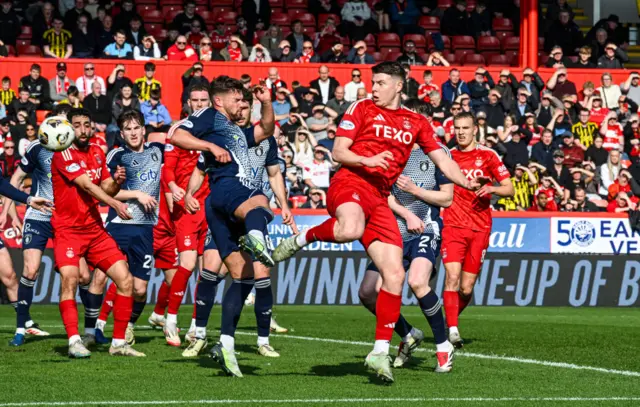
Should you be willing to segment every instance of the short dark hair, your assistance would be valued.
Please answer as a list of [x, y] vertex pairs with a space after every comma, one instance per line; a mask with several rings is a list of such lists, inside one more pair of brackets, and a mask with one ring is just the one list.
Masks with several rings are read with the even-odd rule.
[[6, 76], [2, 78], [2, 82], [4, 83], [8, 83], [6, 82], [10, 83], [11, 82], [11, 78], [8, 76]]
[[54, 14], [52, 18], [52, 21], [56, 21], [56, 20], [63, 23], [64, 25], [64, 21], [63, 19], [60, 15]]
[[146, 62], [144, 66], [144, 71], [155, 71], [156, 69], [156, 65], [152, 62]]
[[35, 63], [31, 65], [30, 70], [36, 70], [41, 71], [41, 66], [39, 64]]
[[134, 121], [143, 126], [145, 125], [144, 116], [137, 110], [131, 109], [127, 109], [122, 113], [121, 113], [117, 120], [117, 125], [121, 130], [124, 128], [125, 124], [129, 122]]
[[583, 113], [585, 112], [590, 114], [590, 110], [585, 108], [581, 108], [579, 111], [579, 113]]
[[431, 105], [423, 100], [415, 98], [413, 98], [404, 102], [403, 105], [407, 108], [419, 114], [426, 116], [431, 116], [433, 110]]
[[29, 89], [25, 87], [21, 87], [20, 89], [19, 87], [18, 93], [20, 93], [25, 92], [30, 93]]
[[253, 102], [253, 94], [250, 89], [243, 88], [242, 92], [243, 96], [243, 100], [248, 102], [251, 105]]
[[155, 88], [156, 89], [151, 89], [149, 93], [149, 97], [152, 99], [156, 99], [160, 100], [161, 98], [161, 89]]
[[585, 193], [586, 193], [586, 192], [585, 188], [581, 187], [582, 186], [578, 186], [574, 188], [574, 194], [579, 191], [581, 191]]
[[293, 26], [297, 24], [302, 24], [302, 21], [300, 19], [296, 19], [292, 21], [291, 26]]
[[466, 119], [470, 119], [473, 121], [473, 125], [476, 126], [477, 126], [477, 122], [476, 118], [473, 113], [469, 112], [462, 112], [454, 116], [454, 122], [457, 120]]
[[138, 22], [142, 22], [141, 18], [139, 16], [135, 15], [131, 18], [130, 22], [136, 21]]
[[218, 77], [211, 82], [211, 95], [213, 96], [226, 94], [230, 92], [236, 91], [242, 93], [244, 88], [243, 84], [240, 80], [224, 75]]
[[393, 61], [386, 61], [378, 64], [372, 67], [372, 72], [375, 76], [375, 74], [386, 74], [399, 79], [404, 82], [406, 79], [406, 74], [404, 69], [400, 63]]
[[194, 84], [196, 85], [192, 85], [189, 89], [189, 94], [193, 92], [198, 92], [203, 91], [209, 93], [209, 89], [207, 85], [201, 84]]
[[119, 34], [121, 34], [126, 37], [126, 32], [122, 29], [120, 29], [115, 32], [114, 37]]
[[73, 108], [70, 104], [64, 103], [54, 106], [52, 113], [53, 111], [53, 116], [63, 116], [68, 117], [68, 116], [70, 112]]
[[91, 112], [84, 108], [75, 108], [71, 109], [67, 116], [69, 122], [72, 122], [73, 118], [78, 117], [88, 117], [92, 122], [92, 119]]
[[247, 74], [242, 74], [240, 78], [240, 80], [244, 83], [250, 83], [251, 81], [251, 76]]
[[77, 87], [72, 85], [67, 89], [67, 95], [71, 95], [76, 96], [79, 94], [79, 91]]
[[423, 74], [423, 76], [428, 76], [426, 75], [433, 76], [433, 74], [431, 70], [425, 70]]

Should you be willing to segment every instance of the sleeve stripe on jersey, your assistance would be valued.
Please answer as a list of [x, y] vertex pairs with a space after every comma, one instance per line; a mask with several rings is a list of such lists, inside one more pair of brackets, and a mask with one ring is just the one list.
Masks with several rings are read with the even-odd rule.
[[172, 137], [174, 132], [183, 124], [186, 119], [182, 119], [174, 124], [169, 130], [167, 134], [167, 140], [170, 140]]
[[359, 104], [369, 99], [362, 99], [360, 100], [355, 102], [349, 107], [345, 113], [350, 115], [353, 114], [354, 111], [358, 104]]
[[210, 107], [207, 107], [200, 109], [194, 112], [193, 112], [191, 116], [196, 117], [200, 117], [203, 113], [205, 111], [208, 109], [210, 109]]
[[119, 147], [119, 148], [112, 150], [107, 156], [106, 160], [107, 164], [110, 163], [113, 158], [118, 152], [123, 151], [123, 148]]
[[27, 147], [26, 151], [27, 153], [31, 151], [36, 145], [40, 145], [40, 141], [38, 140], [34, 140], [34, 141], [30, 143]]
[[65, 161], [72, 161], [73, 159], [72, 155], [71, 154], [68, 150], [64, 150], [63, 152], [62, 150], [62, 155]]

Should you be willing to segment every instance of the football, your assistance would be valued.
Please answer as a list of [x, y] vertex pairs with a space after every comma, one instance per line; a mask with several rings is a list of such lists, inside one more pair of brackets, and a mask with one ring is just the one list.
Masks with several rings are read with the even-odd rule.
[[41, 145], [48, 150], [53, 151], [61, 151], [67, 149], [71, 144], [76, 136], [70, 123], [66, 118], [59, 116], [54, 116], [48, 118], [43, 121], [39, 128], [38, 137]]

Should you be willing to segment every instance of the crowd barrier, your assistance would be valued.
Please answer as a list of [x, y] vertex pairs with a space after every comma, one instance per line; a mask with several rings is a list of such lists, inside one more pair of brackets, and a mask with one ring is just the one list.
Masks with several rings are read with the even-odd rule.
[[[223, 75], [238, 77], [245, 73], [251, 76], [255, 84], [259, 78], [266, 79], [268, 68], [273, 66], [278, 68], [281, 77], [290, 87], [292, 81], [298, 81], [305, 86], [312, 80], [318, 78], [318, 69], [321, 64], [267, 63], [204, 62], [204, 73], [207, 78]], [[156, 77], [163, 85], [163, 102], [168, 108], [174, 120], [178, 120], [181, 107], [180, 101], [183, 88], [181, 78], [182, 74], [191, 66], [192, 62], [164, 61], [153, 61], [157, 64]], [[12, 80], [12, 88], [17, 89], [20, 78], [28, 74], [31, 64], [36, 63], [41, 64], [43, 76], [51, 80], [56, 74], [56, 60], [39, 58], [12, 58], [3, 58], [0, 67], [0, 76], [9, 76]], [[126, 65], [127, 75], [132, 81], [144, 75], [144, 61], [96, 59], [91, 61], [95, 66], [97, 74], [105, 78], [105, 81], [117, 63], [122, 62]], [[370, 92], [371, 72], [369, 65], [328, 64], [331, 74], [343, 85], [351, 81], [351, 71], [355, 68], [361, 69], [363, 75], [362, 79]], [[583, 82], [592, 81], [599, 87], [603, 70], [569, 69], [569, 79], [581, 90]], [[423, 71], [429, 68], [435, 76], [433, 82], [439, 86], [446, 81], [451, 68], [421, 67], [414, 67], [410, 75], [422, 84]], [[68, 67], [68, 76], [74, 80], [83, 75], [83, 65], [88, 61], [81, 59], [70, 59], [65, 61]], [[520, 80], [522, 69], [497, 66], [490, 66], [486, 68], [497, 82], [501, 70], [508, 69]], [[460, 66], [462, 80], [471, 81], [477, 66]], [[621, 83], [627, 79], [629, 71], [623, 70], [612, 70], [613, 83]], [[540, 68], [539, 73], [545, 81], [553, 74], [554, 69]]]
[[[631, 230], [625, 215], [549, 213], [495, 213], [489, 249], [476, 288], [473, 301], [474, 305], [508, 306], [640, 306], [640, 262], [638, 245], [639, 235]], [[358, 289], [369, 261], [360, 243], [336, 244], [319, 242], [310, 245], [295, 257], [276, 266], [273, 275], [274, 296], [276, 304], [333, 304], [358, 305]], [[45, 252], [40, 276], [36, 284], [34, 303], [59, 303], [60, 279], [54, 271], [53, 252], [49, 247]], [[10, 251], [17, 273], [22, 271], [21, 239], [10, 230], [5, 230], [2, 237]], [[327, 216], [326, 211], [296, 210], [296, 222], [302, 230], [322, 222]], [[279, 215], [269, 227], [270, 235], [275, 244], [292, 233], [289, 227], [282, 224]], [[154, 269], [150, 282], [148, 300], [153, 303], [163, 277], [161, 271]], [[431, 284], [437, 293], [441, 293], [444, 283], [444, 269], [439, 260]], [[195, 273], [190, 280], [184, 302], [191, 304], [196, 278]], [[409, 305], [417, 303], [406, 284], [403, 293], [403, 304]], [[217, 292], [216, 303], [221, 303], [224, 290], [224, 284]]]

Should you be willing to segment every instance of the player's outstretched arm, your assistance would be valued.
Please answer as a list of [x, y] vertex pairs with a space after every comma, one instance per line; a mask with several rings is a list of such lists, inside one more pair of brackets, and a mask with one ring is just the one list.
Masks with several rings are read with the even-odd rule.
[[[13, 219], [18, 219], [17, 213], [14, 202], [11, 198], [5, 197], [3, 204], [2, 212], [0, 214], [0, 225], [4, 226], [9, 215]], [[18, 188], [26, 177], [27, 173], [19, 166], [17, 166], [14, 173], [10, 179], [10, 183], [13, 187]]]
[[135, 190], [121, 190], [113, 197], [122, 202], [126, 202], [130, 200], [136, 200], [143, 206], [145, 211], [149, 213], [153, 212], [158, 206], [157, 200], [151, 196], [141, 191]]
[[453, 184], [441, 184], [439, 190], [428, 190], [418, 187], [411, 179], [405, 175], [401, 175], [396, 183], [398, 188], [415, 196], [419, 199], [431, 205], [443, 208], [449, 207], [453, 201], [453, 193], [454, 191]]
[[457, 185], [467, 189], [472, 189], [469, 181], [462, 173], [457, 163], [448, 155], [444, 149], [438, 149], [428, 153], [428, 155], [431, 159], [447, 178]]
[[127, 205], [115, 199], [104, 191], [103, 188], [92, 183], [90, 179], [85, 173], [72, 180], [74, 184], [75, 184], [84, 191], [99, 201], [109, 206], [114, 209], [120, 218], [127, 220], [132, 219], [131, 215], [129, 214]]
[[213, 144], [195, 137], [184, 129], [179, 128], [176, 129], [171, 138], [171, 143], [176, 146], [188, 150], [207, 151], [212, 153], [219, 163], [227, 163], [231, 161], [231, 157], [228, 151]]
[[283, 224], [290, 226], [294, 234], [298, 234], [298, 229], [288, 204], [286, 189], [284, 182], [284, 179], [280, 170], [280, 165], [278, 164], [266, 167], [270, 185], [280, 206], [282, 213]]
[[480, 197], [487, 196], [494, 194], [500, 197], [513, 197], [515, 192], [511, 179], [508, 178], [501, 180], [499, 186], [495, 186], [488, 184], [486, 184], [476, 191], [476, 195]]
[[273, 136], [275, 129], [275, 115], [272, 104], [270, 91], [263, 86], [256, 86], [254, 89], [254, 94], [261, 104], [261, 119], [259, 125], [255, 127], [254, 131], [255, 145], [259, 144], [269, 137]]
[[353, 140], [347, 137], [336, 137], [333, 150], [333, 159], [339, 163], [346, 166], [359, 167], [363, 166], [372, 167], [380, 167], [384, 169], [389, 169], [389, 161], [393, 161], [393, 155], [390, 151], [385, 151], [377, 155], [370, 157], [361, 156], [351, 151], [349, 147], [353, 144]]

